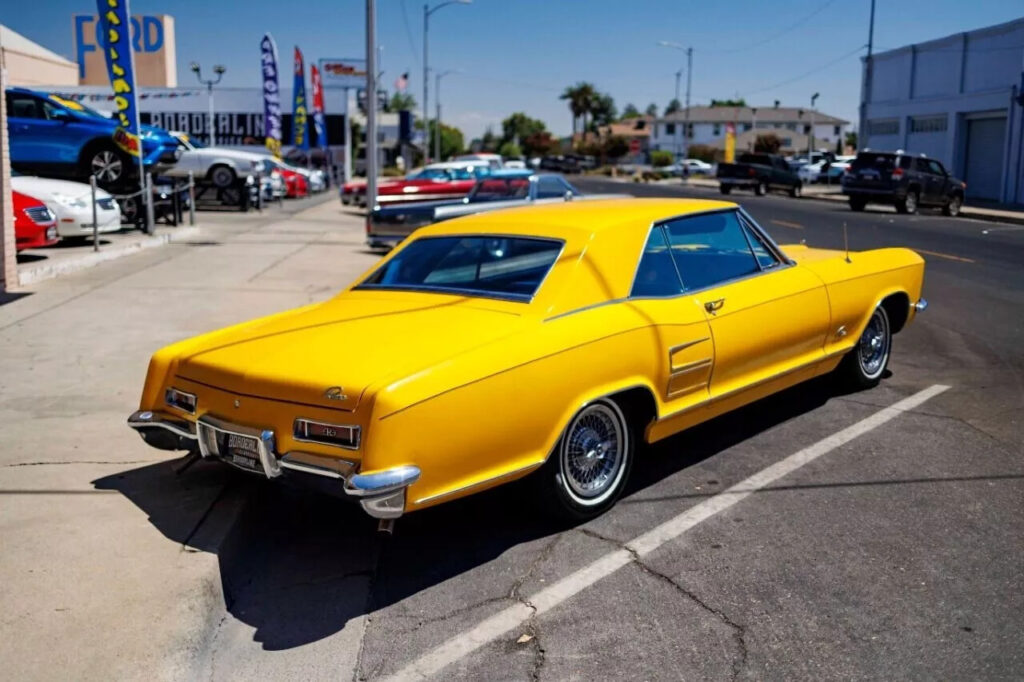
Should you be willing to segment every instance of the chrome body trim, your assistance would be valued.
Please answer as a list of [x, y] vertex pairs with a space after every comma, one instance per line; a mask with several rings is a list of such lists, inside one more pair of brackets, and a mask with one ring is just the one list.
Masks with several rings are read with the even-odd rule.
[[673, 378], [680, 375], [710, 366], [712, 363], [712, 359], [708, 358], [699, 360], [677, 367], [673, 367], [670, 374]]
[[912, 304], [912, 306], [916, 312], [923, 312], [927, 309], [929, 304], [927, 300], [921, 297], [917, 302]]
[[671, 356], [676, 352], [703, 342], [711, 340], [709, 336], [706, 336], [698, 339], [678, 344], [669, 348], [668, 351], [671, 364]]
[[352, 495], [361, 497], [377, 496], [396, 491], [414, 483], [419, 479], [421, 471], [417, 466], [406, 465], [367, 474], [358, 474], [352, 477], [346, 482], [345, 491]]
[[298, 460], [294, 458], [295, 453], [290, 452], [282, 456], [279, 460], [279, 464], [282, 468], [318, 476], [335, 479], [344, 480], [356, 470], [356, 463], [345, 460], [339, 460], [347, 465], [349, 469], [348, 475], [332, 468]]
[[[166, 405], [190, 414], [195, 414], [197, 405], [197, 398], [196, 394], [185, 391], [173, 387], [169, 387], [165, 390], [164, 399]], [[185, 402], [180, 402], [175, 397], [181, 396], [187, 399]], [[187, 403], [189, 399], [192, 403], [190, 408]]]
[[365, 512], [372, 517], [380, 519], [392, 519], [400, 517], [404, 513], [406, 497], [406, 488], [404, 487], [396, 491], [380, 496], [360, 500], [360, 503]]
[[139, 410], [130, 415], [127, 421], [128, 426], [138, 431], [143, 429], [154, 428], [164, 429], [184, 438], [195, 440], [197, 436], [194, 424], [188, 420], [178, 419], [162, 413], [145, 410]]
[[200, 449], [200, 454], [204, 457], [215, 456], [229, 463], [230, 461], [223, 457], [216, 442], [216, 433], [222, 433], [256, 439], [258, 459], [267, 478], [274, 478], [281, 475], [281, 468], [275, 454], [275, 446], [274, 431], [253, 427], [242, 426], [216, 418], [207, 414], [197, 420], [197, 432]]

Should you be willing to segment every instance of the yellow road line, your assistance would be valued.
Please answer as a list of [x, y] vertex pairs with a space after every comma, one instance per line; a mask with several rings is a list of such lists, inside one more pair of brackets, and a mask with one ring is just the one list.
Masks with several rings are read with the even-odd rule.
[[777, 225], [790, 228], [797, 229], [804, 229], [804, 226], [798, 223], [786, 221], [778, 220], [771, 220], [770, 222]]
[[937, 257], [955, 261], [970, 263], [975, 263], [976, 261], [972, 259], [943, 253], [930, 251], [918, 248], [914, 248], [913, 250], [919, 253]]

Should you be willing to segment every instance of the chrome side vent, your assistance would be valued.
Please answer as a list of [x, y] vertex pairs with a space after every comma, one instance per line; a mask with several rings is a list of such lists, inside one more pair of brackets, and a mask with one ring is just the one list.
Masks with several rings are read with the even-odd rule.
[[330, 424], [301, 418], [295, 420], [293, 433], [296, 441], [308, 442], [354, 450], [359, 448], [361, 430], [359, 426]]

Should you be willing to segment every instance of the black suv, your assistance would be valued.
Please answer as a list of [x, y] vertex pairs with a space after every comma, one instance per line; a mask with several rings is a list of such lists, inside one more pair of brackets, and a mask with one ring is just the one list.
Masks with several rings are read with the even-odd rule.
[[945, 215], [954, 216], [958, 214], [963, 203], [966, 184], [950, 175], [940, 162], [923, 156], [910, 156], [901, 151], [893, 152], [861, 151], [842, 178], [842, 192], [848, 196], [851, 210], [862, 211], [869, 202], [894, 205], [898, 213], [916, 213], [920, 206], [939, 206]]

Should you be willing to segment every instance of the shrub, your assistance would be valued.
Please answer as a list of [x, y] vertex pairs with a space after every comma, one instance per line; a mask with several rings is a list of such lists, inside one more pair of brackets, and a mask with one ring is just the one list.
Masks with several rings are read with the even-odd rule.
[[655, 167], [663, 167], [671, 165], [673, 161], [673, 156], [671, 152], [664, 150], [655, 150], [650, 152], [651, 164]]

